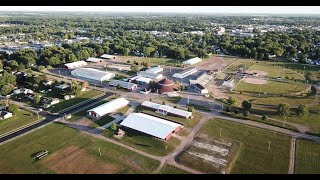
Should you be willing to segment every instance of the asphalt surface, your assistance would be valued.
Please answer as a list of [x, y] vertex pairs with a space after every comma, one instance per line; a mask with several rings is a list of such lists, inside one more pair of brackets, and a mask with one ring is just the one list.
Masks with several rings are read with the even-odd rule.
[[[6, 136], [0, 138], [0, 144], [11, 139], [24, 134], [34, 129], [47, 124], [59, 118], [61, 118], [65, 115], [63, 114], [54, 115], [46, 112], [41, 112], [38, 114], [45, 117], [45, 120], [41, 121], [40, 122], [27, 127], [17, 131], [13, 133]], [[87, 102], [83, 104], [79, 107], [80, 106], [76, 106], [65, 111], [62, 113], [71, 114], [77, 110], [81, 107], [84, 107], [89, 106], [102, 100], [108, 97], [113, 95], [115, 93], [111, 93], [107, 92], [106, 94], [100, 97]]]

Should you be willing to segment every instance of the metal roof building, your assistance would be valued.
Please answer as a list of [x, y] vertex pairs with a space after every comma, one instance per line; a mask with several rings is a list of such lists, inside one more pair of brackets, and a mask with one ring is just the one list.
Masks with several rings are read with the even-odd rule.
[[87, 111], [88, 115], [88, 116], [99, 119], [100, 118], [108, 114], [115, 112], [115, 111], [124, 107], [128, 105], [129, 103], [129, 101], [124, 98], [118, 98], [116, 99], [115, 99], [99, 106], [94, 108]]
[[115, 77], [115, 74], [110, 72], [103, 71], [97, 70], [99, 69], [87, 68], [79, 68], [72, 71], [71, 70], [71, 75], [88, 79], [92, 80], [101, 81], [101, 82], [104, 81], [109, 80], [114, 77]]
[[84, 66], [86, 66], [88, 64], [84, 61], [75, 61], [77, 62], [68, 63], [64, 64], [64, 67], [68, 69], [73, 69], [78, 68]]
[[180, 117], [185, 118], [192, 118], [192, 112], [190, 112], [183, 110], [175, 108], [172, 107], [167, 105], [163, 105], [155, 103], [148, 101], [144, 101], [141, 105], [141, 106], [149, 108], [156, 110], [156, 112], [163, 114], [169, 114]]
[[123, 81], [117, 80], [113, 80], [109, 82], [109, 85], [112, 86], [118, 86], [118, 85], [122, 88], [129, 90], [135, 90], [137, 87], [137, 85], [133, 83]]
[[100, 56], [101, 58], [112, 59], [116, 59], [116, 56], [107, 54], [104, 54]]
[[202, 61], [203, 60], [198, 57], [194, 57], [196, 58], [192, 58], [188, 60], [182, 62], [182, 64], [191, 65], [195, 64]]
[[89, 62], [98, 63], [103, 61], [103, 59], [90, 57], [85, 61]]
[[197, 69], [195, 68], [190, 68], [186, 69], [180, 72], [174, 74], [173, 77], [181, 79], [186, 77], [197, 72]]
[[140, 71], [136, 73], [138, 74], [136, 75], [140, 76], [153, 79], [158, 80], [164, 77], [163, 76], [162, 74], [156, 74], [144, 71]]
[[183, 125], [172, 122], [156, 117], [142, 113], [132, 113], [124, 119], [120, 124], [121, 125], [131, 129], [133, 129], [152, 136], [165, 140], [169, 139], [173, 134], [174, 133], [179, 131], [182, 126]]
[[145, 71], [145, 72], [155, 74], [162, 72], [164, 69], [158, 66], [157, 67], [153, 67], [146, 70]]

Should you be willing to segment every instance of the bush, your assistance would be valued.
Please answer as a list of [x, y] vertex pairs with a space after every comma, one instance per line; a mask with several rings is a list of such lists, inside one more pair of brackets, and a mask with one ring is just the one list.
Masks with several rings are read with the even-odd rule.
[[195, 109], [193, 106], [188, 106], [188, 111], [194, 113]]
[[126, 62], [130, 64], [130, 60], [126, 60], [128, 61]]
[[261, 119], [264, 121], [266, 121], [268, 118], [269, 117], [264, 114]]
[[238, 100], [234, 97], [230, 96], [227, 100], [227, 103], [231, 105], [235, 105], [237, 101]]
[[231, 112], [231, 111], [230, 107], [227, 107], [226, 110], [226, 112]]
[[249, 115], [249, 111], [244, 111], [243, 114], [243, 116], [247, 117]]
[[238, 108], [237, 110], [236, 108], [234, 111], [234, 114], [238, 114], [239, 112]]
[[8, 107], [8, 111], [12, 113], [13, 114], [17, 114], [15, 113], [19, 110], [19, 106], [18, 106], [14, 104], [10, 104]]

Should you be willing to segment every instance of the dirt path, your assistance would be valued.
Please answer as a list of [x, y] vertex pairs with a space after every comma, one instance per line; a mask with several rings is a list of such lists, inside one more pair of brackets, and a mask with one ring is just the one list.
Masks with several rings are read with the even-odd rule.
[[203, 174], [203, 173], [193, 169], [189, 168], [177, 163], [175, 160], [175, 158], [178, 154], [182, 152], [182, 151], [186, 146], [190, 144], [195, 136], [207, 121], [213, 117], [207, 116], [203, 116], [203, 117], [200, 121], [192, 130], [189, 134], [180, 144], [173, 152], [163, 158], [166, 160], [159, 166], [156, 172], [159, 172], [165, 163], [167, 162], [172, 165], [177, 166], [177, 167], [185, 170], [194, 174]]
[[297, 138], [293, 137], [292, 136], [291, 141], [290, 155], [289, 168], [288, 174], [294, 174], [295, 164], [295, 159], [296, 143], [296, 139]]

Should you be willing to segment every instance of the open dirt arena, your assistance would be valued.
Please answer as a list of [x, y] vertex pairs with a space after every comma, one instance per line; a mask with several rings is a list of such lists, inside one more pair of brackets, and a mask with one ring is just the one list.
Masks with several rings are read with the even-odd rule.
[[267, 84], [267, 80], [262, 79], [252, 78], [247, 77], [243, 79], [244, 82], [252, 84], [256, 84], [260, 85], [263, 84]]
[[258, 76], [263, 76], [263, 77], [267, 75], [268, 73], [264, 71], [256, 70], [246, 70], [246, 73], [258, 73]]
[[112, 174], [120, 171], [122, 169], [118, 165], [114, 164], [107, 163], [100, 161], [94, 156], [89, 154], [84, 150], [79, 147], [74, 146], [70, 146], [52, 154], [47, 157], [43, 159], [42, 164], [49, 169], [59, 174]]
[[209, 58], [211, 59], [205, 60], [201, 62], [196, 65], [196, 68], [202, 70], [212, 70], [217, 69], [221, 70], [225, 68], [228, 64], [222, 57], [215, 57], [217, 56], [213, 57]]

